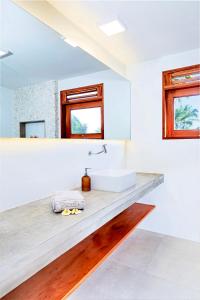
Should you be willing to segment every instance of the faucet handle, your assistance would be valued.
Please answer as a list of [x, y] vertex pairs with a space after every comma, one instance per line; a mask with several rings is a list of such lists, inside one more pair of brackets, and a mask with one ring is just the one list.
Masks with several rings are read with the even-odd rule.
[[105, 153], [107, 153], [107, 147], [106, 149], [107, 145], [108, 144], [103, 144], [103, 148]]

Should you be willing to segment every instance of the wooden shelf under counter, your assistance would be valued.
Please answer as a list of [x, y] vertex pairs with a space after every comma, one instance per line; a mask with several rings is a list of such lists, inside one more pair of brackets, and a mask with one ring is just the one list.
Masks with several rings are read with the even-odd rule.
[[79, 243], [55, 260], [2, 298], [2, 300], [42, 300], [46, 299], [51, 300], [59, 300], [64, 299], [78, 287], [81, 283], [85, 279], [110, 255], [135, 228], [155, 207], [154, 205], [150, 205], [138, 203], [134, 203], [128, 208], [112, 219]]

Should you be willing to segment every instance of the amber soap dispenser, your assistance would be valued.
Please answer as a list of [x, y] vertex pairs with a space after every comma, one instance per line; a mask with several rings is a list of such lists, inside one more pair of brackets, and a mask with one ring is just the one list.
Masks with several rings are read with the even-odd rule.
[[87, 170], [90, 169], [92, 168], [85, 168], [85, 173], [83, 177], [82, 178], [82, 191], [86, 192], [91, 190], [91, 179], [89, 175], [88, 177]]

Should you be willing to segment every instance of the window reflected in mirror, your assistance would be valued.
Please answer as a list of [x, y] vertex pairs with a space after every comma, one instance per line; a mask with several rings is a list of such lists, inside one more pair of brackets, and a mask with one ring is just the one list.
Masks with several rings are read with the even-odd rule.
[[79, 109], [71, 110], [71, 128], [72, 134], [84, 134], [101, 133], [101, 109], [100, 107], [98, 108]]
[[61, 97], [61, 136], [64, 138], [80, 138], [99, 139], [103, 139], [104, 137], [104, 85], [101, 83], [96, 85], [86, 86], [80, 87], [61, 91], [60, 95]]

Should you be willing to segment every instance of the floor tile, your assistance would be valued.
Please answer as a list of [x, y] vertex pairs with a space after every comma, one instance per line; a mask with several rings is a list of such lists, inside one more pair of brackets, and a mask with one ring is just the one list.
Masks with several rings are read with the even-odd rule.
[[126, 266], [118, 265], [110, 261], [107, 261], [86, 280], [68, 299], [73, 300], [78, 300], [80, 299], [85, 300], [89, 299], [100, 300], [110, 300], [110, 299], [114, 300], [135, 299], [135, 294], [137, 282], [138, 272]]
[[90, 277], [71, 295], [67, 298], [71, 300], [200, 300], [200, 244], [155, 233], [143, 230], [136, 230]]
[[150, 262], [151, 262], [153, 254], [154, 254], [160, 244], [162, 240], [161, 236], [149, 232], [149, 234], [144, 233], [144, 231], [138, 231], [141, 233], [134, 236], [134, 234], [125, 241], [119, 247], [111, 256], [111, 260], [117, 263], [123, 264], [127, 266], [131, 267], [135, 269], [139, 269], [140, 271], [144, 271], [147, 267]]
[[190, 289], [185, 287], [181, 285], [175, 284], [168, 281], [155, 276], [150, 275], [146, 273], [141, 273], [137, 278], [137, 286], [135, 292], [135, 298], [131, 299], [133, 300], [199, 300], [200, 298], [200, 291]]
[[179, 284], [181, 284], [189, 288], [196, 289], [200, 289], [200, 244], [194, 242], [173, 238], [167, 237], [164, 238], [154, 254], [151, 261], [148, 266], [146, 270], [148, 273], [167, 280]]

